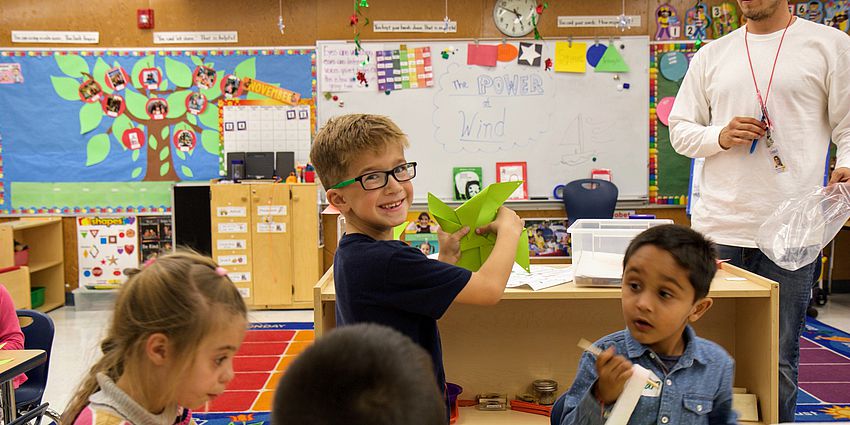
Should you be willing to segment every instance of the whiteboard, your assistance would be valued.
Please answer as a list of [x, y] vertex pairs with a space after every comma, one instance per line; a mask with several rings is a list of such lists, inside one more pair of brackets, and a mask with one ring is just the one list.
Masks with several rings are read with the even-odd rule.
[[[362, 43], [372, 60], [363, 68], [369, 87], [355, 81], [357, 65], [341, 73], [338, 56], [341, 50], [353, 52], [354, 44], [337, 41], [318, 41], [317, 46], [317, 109], [319, 129], [330, 117], [351, 113], [381, 114], [391, 117], [408, 136], [411, 145], [405, 154], [408, 160], [418, 162], [414, 196], [417, 201], [426, 199], [428, 191], [445, 200], [453, 197], [452, 167], [483, 167], [483, 185], [496, 182], [496, 162], [526, 161], [528, 165], [528, 190], [531, 197], [552, 197], [554, 187], [576, 179], [589, 178], [593, 168], [610, 168], [621, 200], [646, 200], [648, 191], [649, 78], [649, 41], [647, 36], [614, 38], [613, 43], [629, 66], [629, 73], [598, 73], [588, 65], [586, 73], [561, 73], [511, 62], [499, 62], [494, 68], [467, 64], [467, 41], [431, 41]], [[411, 50], [417, 47], [431, 47], [434, 83], [431, 87], [393, 91], [389, 95], [377, 90], [375, 51], [399, 49], [401, 43]], [[554, 57], [556, 41], [543, 41], [542, 61]], [[332, 86], [336, 100], [324, 98], [324, 86]], [[453, 51], [446, 60], [440, 54], [445, 48]], [[574, 39], [572, 43], [585, 42], [589, 48], [595, 41]], [[362, 60], [362, 53], [354, 61]]]

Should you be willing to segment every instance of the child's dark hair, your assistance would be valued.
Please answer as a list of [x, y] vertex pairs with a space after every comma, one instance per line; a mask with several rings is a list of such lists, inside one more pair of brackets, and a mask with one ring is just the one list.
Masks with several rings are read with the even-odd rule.
[[431, 359], [427, 352], [407, 337], [390, 328], [375, 324], [358, 324], [339, 328], [320, 338], [295, 359], [286, 371], [276, 391], [271, 418], [271, 425], [301, 424], [322, 425], [344, 424], [349, 425], [445, 425], [447, 418], [445, 404], [436, 382]]
[[679, 265], [688, 271], [689, 280], [695, 291], [694, 302], [707, 296], [710, 286], [717, 270], [715, 244], [700, 233], [684, 226], [671, 224], [652, 227], [644, 231], [633, 239], [626, 251], [623, 264], [624, 268], [633, 254], [644, 245], [652, 245], [670, 253]]
[[430, 214], [426, 212], [419, 213], [418, 220], [425, 218], [429, 220], [431, 219]]

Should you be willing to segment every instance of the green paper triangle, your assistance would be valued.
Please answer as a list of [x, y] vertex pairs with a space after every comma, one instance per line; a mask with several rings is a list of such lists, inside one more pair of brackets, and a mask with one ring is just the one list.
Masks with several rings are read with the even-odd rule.
[[393, 239], [395, 240], [399, 240], [401, 235], [405, 230], [407, 226], [409, 223], [409, 221], [405, 221], [405, 222], [393, 228]]
[[87, 236], [87, 232], [81, 232], [83, 238], [85, 238]]
[[603, 56], [595, 67], [595, 72], [617, 72], [624, 73], [629, 72], [629, 67], [624, 60], [618, 50], [614, 45], [609, 45]]

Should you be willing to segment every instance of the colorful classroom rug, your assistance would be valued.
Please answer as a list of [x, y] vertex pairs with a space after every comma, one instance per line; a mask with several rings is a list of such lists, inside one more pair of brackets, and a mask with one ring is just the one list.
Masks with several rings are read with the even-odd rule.
[[210, 403], [208, 412], [196, 411], [192, 413], [199, 425], [259, 425], [270, 422], [270, 413], [275, 389], [284, 371], [294, 358], [314, 341], [314, 326], [312, 322], [301, 323], [295, 322], [281, 322], [279, 323], [252, 323], [242, 345], [234, 358], [235, 376], [223, 394]]
[[801, 341], [798, 384], [800, 389], [798, 396], [796, 422], [850, 422], [850, 334], [830, 326], [808, 317]]

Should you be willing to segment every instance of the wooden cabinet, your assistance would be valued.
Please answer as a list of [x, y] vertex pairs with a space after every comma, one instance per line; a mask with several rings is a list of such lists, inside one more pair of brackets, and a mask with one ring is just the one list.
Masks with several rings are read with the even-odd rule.
[[285, 184], [266, 182], [254, 182], [237, 184], [212, 182], [211, 187], [212, 256], [227, 272], [245, 298], [248, 305], [254, 308], [312, 308], [312, 288], [322, 272], [318, 233], [319, 225], [317, 195], [317, 186], [313, 184]]
[[56, 218], [26, 218], [0, 224], [0, 268], [4, 268], [14, 266], [14, 241], [28, 245], [28, 267], [22, 267], [19, 271], [3, 273], [3, 283], [13, 296], [16, 308], [30, 308], [30, 289], [44, 287], [44, 304], [35, 309], [46, 312], [62, 306], [65, 302], [65, 293], [62, 228], [62, 218]]
[[[572, 282], [538, 291], [508, 288], [500, 303], [494, 306], [452, 305], [439, 323], [447, 379], [463, 387], [462, 399], [470, 399], [481, 393], [494, 392], [507, 393], [511, 400], [518, 393], [530, 392], [528, 387], [534, 379], [554, 379], [559, 383], [558, 394], [568, 390], [574, 378], [582, 352], [576, 345], [580, 338], [594, 340], [624, 328], [619, 288], [578, 288]], [[714, 305], [694, 326], [697, 335], [720, 344], [732, 355], [736, 363], [734, 385], [757, 395], [762, 423], [777, 423], [778, 416], [778, 284], [725, 263], [714, 279], [709, 297], [713, 297]], [[460, 409], [458, 424], [491, 424], [546, 425], [550, 418], [515, 411], [482, 412], [471, 407]], [[314, 287], [314, 318], [317, 337], [334, 327], [335, 293], [331, 268]]]

